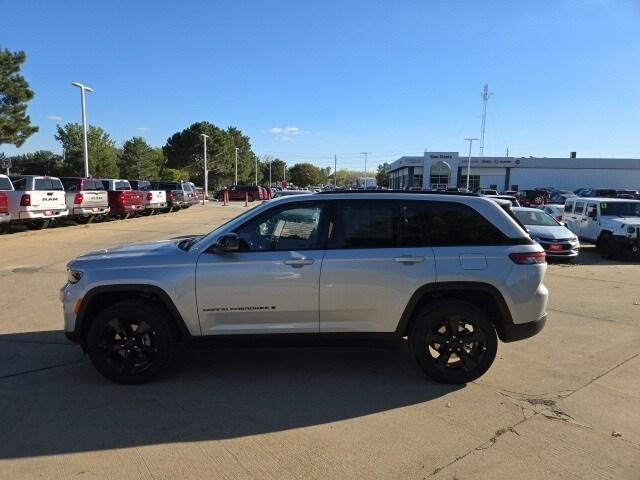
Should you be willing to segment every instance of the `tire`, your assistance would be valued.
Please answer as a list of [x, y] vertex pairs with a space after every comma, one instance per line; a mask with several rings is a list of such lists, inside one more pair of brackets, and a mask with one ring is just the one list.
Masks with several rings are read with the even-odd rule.
[[10, 224], [11, 223], [8, 222], [0, 224], [0, 235], [2, 235], [8, 233], [10, 229]]
[[44, 220], [40, 221], [36, 221], [30, 222], [26, 224], [28, 229], [33, 230], [41, 230], [46, 228], [49, 226], [50, 220]]
[[483, 375], [493, 363], [497, 352], [497, 335], [494, 327], [482, 310], [467, 302], [455, 300], [445, 300], [423, 307], [413, 318], [409, 334], [410, 347], [420, 367], [429, 377], [438, 382], [448, 384], [462, 384], [473, 381]]
[[90, 326], [87, 336], [87, 352], [94, 366], [104, 377], [121, 384], [140, 384], [151, 380], [169, 365], [175, 350], [176, 336], [165, 311], [147, 300], [128, 300], [113, 305], [100, 312]]
[[598, 241], [597, 247], [602, 258], [612, 260], [619, 258], [621, 251], [620, 247], [610, 234], [604, 234]]
[[91, 223], [94, 219], [94, 216], [92, 215], [86, 215], [88, 216], [79, 217], [75, 218], [76, 223], [84, 225], [87, 224]]

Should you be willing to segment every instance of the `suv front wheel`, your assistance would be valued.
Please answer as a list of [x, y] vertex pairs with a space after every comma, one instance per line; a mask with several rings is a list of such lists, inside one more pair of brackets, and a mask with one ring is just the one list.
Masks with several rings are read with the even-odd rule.
[[454, 300], [444, 300], [436, 303], [428, 304], [417, 313], [412, 322], [409, 338], [410, 346], [419, 365], [427, 375], [438, 382], [450, 384], [462, 384], [475, 380], [484, 374], [494, 361], [497, 351], [497, 337], [494, 327], [482, 310], [467, 302]]
[[137, 384], [146, 382], [155, 376], [170, 363], [175, 347], [175, 336], [165, 312], [147, 300], [129, 300], [115, 304], [99, 313], [91, 325], [87, 337], [87, 351], [92, 362], [98, 371], [107, 378], [116, 382], [126, 384]]

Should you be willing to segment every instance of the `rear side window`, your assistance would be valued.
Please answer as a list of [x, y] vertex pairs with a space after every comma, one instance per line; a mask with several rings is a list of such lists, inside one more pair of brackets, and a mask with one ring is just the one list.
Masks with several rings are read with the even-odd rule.
[[13, 184], [15, 190], [24, 191], [26, 190], [27, 183], [26, 178], [22, 177], [11, 177], [11, 180]]
[[503, 244], [508, 243], [508, 238], [490, 222], [478, 212], [469, 206], [457, 203], [414, 201], [407, 201], [402, 204], [400, 223], [400, 246], [437, 246], [486, 245]]
[[39, 190], [47, 191], [54, 190], [58, 191], [59, 190], [64, 190], [63, 186], [59, 179], [45, 178], [36, 178], [34, 181], [34, 190], [38, 191]]
[[115, 190], [129, 190], [131, 189], [130, 185], [128, 181], [124, 181], [120, 180], [115, 182]]
[[586, 202], [578, 202], [575, 204], [575, 208], [574, 213], [577, 214], [582, 215], [584, 211], [585, 203]]
[[77, 187], [77, 184], [80, 182], [76, 179], [64, 178], [61, 180], [65, 191], [69, 191], [70, 192], [76, 191]]
[[335, 225], [332, 226], [328, 246], [330, 248], [392, 248], [397, 246], [397, 228], [399, 221], [399, 215], [398, 202], [390, 201], [346, 201], [339, 203], [336, 212]]
[[12, 190], [12, 184], [9, 178], [4, 177], [0, 177], [0, 190]]
[[571, 202], [567, 202], [564, 207], [564, 212], [567, 213], [571, 213], [573, 210], [573, 205], [575, 205]]

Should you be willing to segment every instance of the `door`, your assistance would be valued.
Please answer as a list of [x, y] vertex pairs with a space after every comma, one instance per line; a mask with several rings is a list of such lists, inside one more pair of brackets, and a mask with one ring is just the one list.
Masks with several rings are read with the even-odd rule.
[[579, 236], [587, 239], [596, 240], [599, 232], [598, 204], [594, 202], [590, 202], [586, 204], [586, 209], [580, 223], [580, 232]]
[[271, 208], [234, 230], [240, 238], [241, 248], [237, 253], [224, 253], [204, 252], [199, 258], [196, 273], [196, 290], [201, 328], [204, 335], [246, 333], [306, 333], [319, 331], [319, 279], [326, 237], [327, 221], [322, 201], [300, 201]]
[[588, 219], [585, 218], [586, 201], [576, 201], [572, 217], [575, 229], [576, 230], [571, 230], [580, 238], [582, 238], [581, 233], [583, 226], [583, 221]]
[[335, 213], [329, 228], [329, 236], [320, 279], [320, 332], [391, 332], [395, 330], [399, 320], [412, 294], [419, 286], [436, 281], [432, 248], [420, 245], [421, 241], [418, 232], [412, 232], [415, 223], [411, 213], [400, 200], [342, 200], [335, 203]]

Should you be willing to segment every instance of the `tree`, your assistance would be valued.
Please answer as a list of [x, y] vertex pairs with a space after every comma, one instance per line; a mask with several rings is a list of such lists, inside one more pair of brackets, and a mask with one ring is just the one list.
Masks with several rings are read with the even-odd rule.
[[162, 175], [162, 179], [168, 181], [172, 181], [177, 182], [185, 179], [185, 175], [181, 170], [169, 168], [165, 168]]
[[389, 181], [388, 170], [389, 164], [386, 162], [378, 166], [377, 172], [375, 178], [376, 176], [376, 181], [378, 186], [387, 187], [389, 186]]
[[334, 177], [336, 181], [338, 186], [350, 186], [356, 184], [356, 178], [364, 176], [364, 173], [360, 171], [346, 170], [339, 170], [336, 172], [334, 172]]
[[159, 176], [159, 171], [162, 165], [164, 158], [161, 150], [152, 148], [142, 137], [134, 137], [124, 143], [119, 157], [120, 177], [130, 179], [137, 179], [156, 180]]
[[234, 127], [229, 127], [224, 130], [208, 122], [197, 122], [182, 131], [172, 135], [162, 149], [167, 159], [166, 167], [179, 169], [186, 173], [189, 178], [203, 178], [203, 158], [204, 144], [201, 134], [208, 134], [207, 145], [207, 151], [210, 188], [212, 184], [217, 186], [226, 183], [232, 183], [235, 176], [235, 148], [238, 147], [238, 175], [239, 183], [254, 181], [256, 156], [252, 150], [249, 138], [238, 129]]
[[30, 117], [26, 114], [27, 102], [33, 98], [34, 94], [26, 80], [19, 73], [21, 64], [26, 60], [26, 54], [21, 51], [13, 53], [6, 49], [0, 51], [0, 143], [12, 144], [19, 147], [32, 135], [38, 131], [38, 127], [31, 125]]
[[35, 152], [11, 157], [12, 163], [11, 171], [15, 174], [55, 175], [59, 175], [62, 170], [62, 156], [55, 154], [52, 151], [40, 150]]
[[[91, 176], [98, 178], [112, 178], [120, 176], [117, 161], [117, 151], [115, 143], [103, 129], [95, 126], [89, 126], [87, 138], [88, 140], [89, 168]], [[76, 123], [68, 123], [62, 127], [58, 125], [55, 137], [62, 145], [64, 152], [64, 158], [62, 169], [63, 175], [71, 175], [84, 176], [83, 137], [82, 126]]]
[[[280, 159], [274, 157], [270, 155], [261, 155], [259, 163], [259, 183], [263, 185], [268, 185], [270, 177], [273, 184], [283, 181], [284, 170], [286, 167], [286, 163]], [[269, 173], [271, 167], [271, 177]]]
[[302, 187], [306, 187], [310, 185], [316, 185], [320, 182], [322, 175], [321, 170], [317, 167], [309, 163], [301, 163], [293, 165], [288, 171], [288, 177], [293, 184]]

